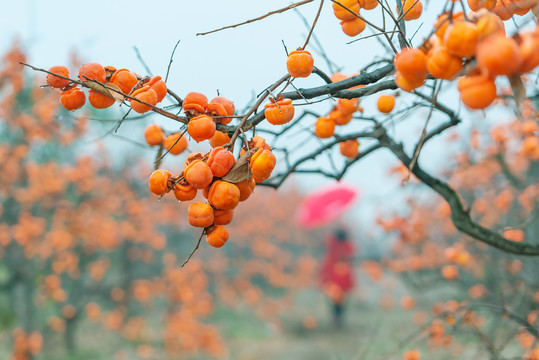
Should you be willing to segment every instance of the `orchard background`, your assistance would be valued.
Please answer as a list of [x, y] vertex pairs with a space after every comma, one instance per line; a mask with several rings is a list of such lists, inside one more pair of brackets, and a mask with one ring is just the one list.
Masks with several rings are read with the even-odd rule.
[[[391, 0], [271, 2], [217, 1], [200, 3], [97, 1], [82, 6], [66, 1], [40, 2], [31, 0], [8, 4], [0, 19], [2, 61], [0, 71], [0, 359], [350, 359], [539, 359], [537, 258], [539, 254], [538, 187], [539, 160], [538, 91], [539, 39], [536, 0], [454, 1], [405, 0]], [[351, 184], [362, 193], [356, 207], [343, 217], [359, 249], [352, 270], [360, 283], [348, 297], [345, 328], [332, 328], [327, 300], [333, 293], [317, 284], [326, 235], [332, 226], [309, 231], [296, 225], [295, 211], [306, 195], [337, 180]], [[136, 79], [132, 91], [121, 89], [111, 69], [102, 81], [78, 70], [91, 62], [126, 70]], [[286, 54], [303, 47], [313, 55], [315, 69], [305, 77], [289, 78]], [[221, 160], [208, 142], [213, 126], [237, 141], [220, 143], [232, 151], [234, 159]], [[218, 225], [213, 209], [235, 208], [225, 237], [204, 238]], [[221, 195], [216, 183], [231, 188], [252, 178], [258, 183], [252, 194], [241, 187], [242, 202]], [[81, 89], [86, 100], [83, 108], [68, 112], [64, 98], [69, 88]], [[187, 212], [192, 203], [207, 204], [212, 220], [199, 226]], [[199, 187], [194, 201], [177, 201], [175, 184]], [[294, 101], [273, 106], [277, 119], [265, 119], [264, 105], [281, 95]], [[219, 95], [233, 102], [236, 111], [222, 113], [212, 100]], [[45, 72], [60, 65], [70, 70], [66, 82]], [[157, 104], [158, 82], [166, 79], [167, 96]], [[185, 159], [201, 168], [210, 165], [209, 181], [203, 171], [184, 168]], [[166, 151], [181, 144], [187, 147], [176, 156]], [[97, 110], [91, 97], [112, 106]], [[150, 175], [156, 168], [165, 169], [152, 184]], [[194, 92], [204, 94], [211, 103], [206, 107]], [[204, 33], [250, 20], [254, 21], [208, 34]], [[293, 106], [294, 118], [279, 117]], [[194, 129], [197, 117], [210, 123]], [[247, 154], [240, 159], [240, 149], [255, 136], [245, 148]], [[233, 161], [244, 166], [231, 172]], [[149, 106], [136, 101], [141, 93]], [[219, 175], [215, 163], [227, 169]], [[154, 147], [146, 142], [157, 134]], [[164, 140], [171, 133], [181, 140]]]

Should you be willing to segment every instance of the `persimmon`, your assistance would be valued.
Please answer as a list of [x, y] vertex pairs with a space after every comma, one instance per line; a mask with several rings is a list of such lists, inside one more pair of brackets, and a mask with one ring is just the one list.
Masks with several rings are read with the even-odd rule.
[[190, 92], [184, 97], [182, 106], [185, 112], [193, 116], [197, 116], [197, 115], [205, 113], [208, 105], [208, 101], [207, 97], [203, 94], [196, 92]]
[[[50, 87], [55, 88], [63, 89], [64, 88], [70, 83], [70, 80], [61, 78], [57, 76], [51, 74], [47, 74], [47, 81]], [[60, 76], [69, 77], [69, 70], [64, 66], [54, 66], [49, 69], [49, 73], [50, 72], [60, 75]]]
[[173, 134], [166, 137], [163, 141], [163, 146], [170, 154], [174, 155], [178, 155], [187, 149], [188, 143], [187, 137], [180, 132]]
[[520, 50], [523, 58], [523, 62], [519, 70], [521, 74], [527, 73], [535, 69], [539, 64], [539, 52], [536, 50], [539, 49], [539, 33], [528, 32], [522, 34], [520, 38]]
[[[264, 138], [260, 136], [254, 136], [249, 142], [249, 147], [250, 149], [257, 148], [263, 149], [271, 151], [271, 147], [266, 142]], [[245, 152], [247, 148], [242, 148], [240, 152], [241, 157]]]
[[451, 54], [465, 58], [472, 57], [475, 53], [476, 46], [479, 38], [479, 33], [476, 25], [467, 21], [454, 22], [454, 23], [448, 27], [444, 37], [444, 44]]
[[488, 37], [478, 45], [476, 53], [476, 59], [479, 66], [488, 71], [491, 76], [505, 75], [509, 75], [518, 71], [522, 67], [523, 59], [519, 46], [514, 39], [506, 37], [502, 35]]
[[487, 11], [481, 11], [477, 13], [478, 17], [477, 21], [475, 22], [478, 32], [478, 37], [480, 41], [494, 34], [506, 36], [505, 27], [503, 21], [497, 16], [491, 12]]
[[366, 10], [370, 10], [375, 9], [378, 5], [378, 0], [359, 0], [360, 7]]
[[226, 133], [219, 131], [215, 131], [214, 135], [210, 138], [209, 142], [210, 144], [213, 148], [217, 147], [222, 146], [229, 143], [232, 139]]
[[514, 4], [515, 8], [514, 10], [514, 14], [516, 15], [523, 16], [525, 15], [533, 9], [535, 5], [520, 7], [515, 3]]
[[210, 168], [207, 164], [200, 160], [194, 160], [185, 168], [184, 173], [184, 177], [188, 183], [196, 189], [203, 189], [209, 186], [213, 179], [213, 175]]
[[403, 356], [403, 360], [419, 360], [421, 359], [421, 355], [420, 351], [416, 350], [408, 350], [410, 351], [406, 351]]
[[95, 80], [102, 83], [106, 83], [106, 72], [104, 68], [101, 64], [97, 63], [87, 63], [82, 66], [79, 71], [79, 79], [82, 81]]
[[206, 239], [208, 244], [214, 247], [219, 248], [223, 246], [228, 240], [229, 238], [229, 234], [225, 227], [223, 226], [219, 225], [217, 226], [216, 226], [207, 234]]
[[343, 20], [340, 22], [343, 32], [347, 35], [351, 37], [357, 36], [358, 35], [364, 31], [366, 27], [366, 23], [361, 18], [355, 17], [353, 19], [347, 20]]
[[118, 86], [124, 94], [131, 94], [138, 82], [137, 77], [135, 73], [127, 69], [119, 69], [114, 72], [110, 79], [110, 82]]
[[417, 19], [421, 16], [423, 8], [421, 1], [417, 0], [404, 0], [403, 3], [403, 8], [404, 20], [409, 21]]
[[511, 241], [518, 242], [523, 242], [525, 238], [525, 232], [520, 229], [508, 229], [503, 232], [503, 237]]
[[539, 160], [539, 136], [535, 136], [531, 135], [533, 136], [527, 136], [523, 141], [520, 149], [520, 153], [522, 156], [530, 158], [534, 160]]
[[260, 183], [270, 177], [273, 170], [276, 164], [276, 159], [273, 153], [269, 150], [259, 148], [253, 156], [251, 157], [249, 166], [252, 173], [254, 179], [256, 183]]
[[483, 109], [490, 105], [497, 97], [497, 90], [494, 81], [484, 74], [478, 74], [480, 75], [465, 76], [459, 79], [457, 87], [460, 93], [462, 102], [471, 109]]
[[61, 93], [60, 100], [65, 109], [72, 111], [81, 108], [85, 104], [86, 100], [86, 96], [83, 91], [78, 88], [72, 88]]
[[346, 115], [352, 114], [358, 110], [359, 103], [358, 99], [354, 98], [355, 99], [346, 99], [342, 98], [337, 101], [336, 110], [337, 110], [343, 114]]
[[165, 193], [169, 190], [168, 187], [168, 182], [172, 174], [166, 170], [162, 169], [158, 169], [153, 172], [150, 176], [149, 181], [149, 187], [150, 191], [157, 195], [161, 195]]
[[189, 201], [193, 200], [196, 196], [197, 192], [197, 189], [188, 184], [184, 184], [178, 183], [174, 185], [174, 192], [175, 198], [179, 201]]
[[165, 136], [163, 131], [159, 125], [155, 124], [150, 124], [145, 128], [144, 132], [144, 136], [147, 143], [151, 146], [161, 145], [163, 143], [164, 139]]
[[444, 46], [440, 45], [436, 46], [429, 51], [427, 55], [427, 68], [429, 73], [435, 77], [439, 79], [452, 80], [459, 74], [463, 67], [462, 59], [460, 57], [452, 55]]
[[526, 120], [528, 121], [521, 122], [519, 128], [519, 132], [527, 136], [531, 135], [535, 132], [539, 132], [539, 127], [538, 123], [534, 120]]
[[211, 150], [207, 163], [210, 168], [214, 177], [222, 177], [226, 175], [234, 165], [236, 161], [234, 156], [231, 152], [227, 150], [222, 147], [216, 147]]
[[264, 138], [260, 136], [255, 136], [251, 139], [250, 143], [250, 147], [252, 148], [256, 147], [268, 150], [271, 150], [271, 148]]
[[335, 122], [328, 117], [319, 117], [315, 124], [315, 128], [314, 133], [317, 137], [322, 138], [328, 138], [334, 135], [335, 126]]
[[[207, 110], [206, 111], [208, 115], [217, 116], [233, 116], [235, 113], [235, 108], [234, 103], [230, 100], [226, 98], [221, 96], [217, 96], [210, 101], [207, 106]], [[216, 119], [216, 123], [220, 123], [225, 125], [230, 123], [234, 119], [231, 117], [226, 117], [224, 118], [220, 118]]]
[[149, 87], [156, 92], [157, 97], [157, 101], [158, 103], [162, 101], [165, 97], [167, 93], [167, 88], [166, 83], [162, 80], [161, 76], [153, 76], [145, 85], [151, 86]]
[[404, 296], [406, 297], [402, 297], [400, 302], [403, 309], [408, 310], [409, 310], [415, 307], [416, 304], [414, 299], [413, 298], [409, 296]]
[[394, 61], [394, 65], [397, 72], [398, 72], [407, 79], [411, 81], [419, 80], [420, 79], [424, 80], [426, 78], [427, 70], [427, 66], [426, 64], [427, 60], [426, 56], [424, 52], [418, 49], [410, 48], [405, 48], [399, 53], [395, 56]]
[[411, 80], [402, 75], [400, 72], [396, 72], [395, 75], [395, 82], [397, 86], [401, 89], [405, 91], [410, 92], [420, 87], [424, 84], [425, 80], [425, 78], [420, 78]]
[[247, 200], [250, 196], [254, 190], [256, 183], [253, 176], [249, 178], [244, 180], [240, 182], [236, 183], [236, 185], [240, 191], [240, 196], [239, 201], [241, 202]]
[[191, 226], [204, 228], [208, 227], [212, 225], [214, 221], [214, 213], [212, 208], [209, 204], [203, 203], [199, 203], [195, 202], [190, 204], [188, 208], [188, 221]]
[[214, 225], [226, 225], [230, 224], [233, 218], [234, 212], [233, 210], [229, 210], [217, 209], [215, 210], [214, 211]]
[[504, 21], [506, 21], [512, 18], [514, 14], [516, 7], [512, 5], [511, 1], [507, 0], [497, 0], [496, 6], [494, 7], [493, 12]]
[[238, 187], [234, 184], [221, 180], [216, 180], [211, 186], [208, 196], [208, 200], [211, 205], [218, 209], [225, 210], [232, 210], [238, 206], [240, 195], [240, 191]]
[[330, 77], [330, 78], [332, 81], [334, 83], [345, 80], [349, 77], [348, 76], [342, 73], [338, 72], [337, 73], [333, 73]]
[[380, 95], [378, 98], [377, 103], [377, 107], [380, 112], [385, 113], [390, 113], [393, 109], [395, 105], [395, 97], [391, 95]]
[[117, 70], [117, 68], [113, 66], [107, 65], [109, 66], [104, 66], [104, 67], [106, 74], [106, 81], [110, 82], [110, 80], [112, 76]]
[[292, 51], [289, 55], [286, 63], [288, 72], [292, 77], [297, 78], [303, 78], [307, 77], [312, 73], [314, 66], [314, 60], [312, 56], [308, 51], [298, 48], [298, 50]]
[[496, 5], [497, 1], [498, 0], [467, 0], [468, 5], [472, 11], [478, 11], [483, 8], [489, 10], [489, 11], [494, 9]]
[[102, 93], [92, 89], [90, 89], [89, 92], [88, 99], [90, 103], [94, 108], [99, 109], [103, 109], [107, 108], [111, 106], [115, 103], [115, 99], [108, 96]]
[[441, 272], [444, 279], [449, 280], [454, 280], [458, 277], [459, 273], [459, 270], [457, 266], [455, 265], [446, 265], [442, 267]]
[[154, 90], [147, 85], [146, 85], [141, 88], [135, 91], [130, 95], [140, 101], [130, 99], [130, 103], [131, 107], [135, 112], [140, 113], [146, 113], [153, 108], [149, 105], [143, 104], [140, 100], [154, 106], [157, 104], [157, 95]]
[[273, 125], [282, 125], [287, 123], [294, 118], [294, 107], [291, 99], [284, 99], [276, 101], [272, 99], [270, 103], [266, 104], [264, 114], [269, 123]]
[[457, 12], [452, 14], [452, 22], [449, 21], [449, 16], [448, 12], [444, 12], [444, 13], [440, 15], [434, 25], [435, 31], [436, 36], [441, 40], [443, 40], [445, 36], [447, 29], [451, 23], [459, 22], [464, 20], [464, 12]]
[[351, 121], [353, 117], [353, 113], [345, 114], [337, 110], [332, 110], [328, 115], [329, 118], [334, 121], [335, 125], [342, 126], [347, 124]]
[[339, 1], [343, 6], [333, 2], [332, 6], [335, 16], [340, 20], [350, 20], [357, 17], [353, 14], [359, 14], [360, 8], [360, 4], [358, 0], [343, 0]]
[[190, 164], [196, 160], [203, 160], [205, 156], [200, 152], [191, 152], [186, 158], [184, 162], [184, 168], [187, 168]]
[[200, 115], [190, 119], [188, 125], [187, 130], [190, 136], [197, 142], [199, 142], [210, 139], [215, 134], [216, 128], [216, 124], [214, 120], [210, 117], [206, 115]]
[[349, 158], [353, 158], [357, 156], [359, 152], [359, 143], [357, 139], [350, 139], [352, 140], [348, 140], [341, 142], [340, 143], [340, 151], [342, 155]]

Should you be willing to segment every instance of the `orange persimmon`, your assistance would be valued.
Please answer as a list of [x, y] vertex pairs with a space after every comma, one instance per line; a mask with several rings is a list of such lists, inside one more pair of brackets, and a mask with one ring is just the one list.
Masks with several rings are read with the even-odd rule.
[[209, 204], [203, 203], [191, 203], [188, 208], [188, 221], [191, 226], [204, 228], [208, 227], [212, 225], [214, 221], [214, 213], [212, 208]]
[[[57, 76], [48, 73], [47, 77], [47, 81], [50, 87], [55, 88], [63, 89], [64, 88], [70, 83], [70, 80], [61, 78]], [[49, 72], [51, 72], [61, 76], [68, 77], [69, 77], [69, 70], [64, 66], [54, 66], [49, 69]]]
[[190, 119], [187, 129], [190, 136], [197, 142], [210, 139], [215, 134], [216, 128], [216, 124], [214, 120], [210, 116], [204, 115], [200, 115]]
[[312, 73], [314, 66], [314, 60], [312, 56], [308, 51], [298, 48], [298, 50], [292, 51], [289, 55], [286, 63], [288, 71], [291, 77], [298, 78], [303, 78], [307, 77]]
[[269, 123], [273, 125], [282, 125], [288, 123], [294, 116], [294, 107], [291, 99], [284, 99], [276, 101], [271, 98], [271, 102], [265, 105], [265, 109], [264, 114]]
[[61, 93], [60, 100], [63, 106], [68, 110], [76, 110], [80, 108], [84, 105], [86, 100], [86, 96], [83, 91], [78, 88], [72, 88]]

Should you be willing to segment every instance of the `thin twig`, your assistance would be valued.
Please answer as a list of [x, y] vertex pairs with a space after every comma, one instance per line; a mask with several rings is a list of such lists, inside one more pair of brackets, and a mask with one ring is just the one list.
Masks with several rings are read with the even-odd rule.
[[256, 111], [256, 110], [271, 92], [284, 82], [290, 78], [290, 74], [286, 74], [278, 80], [271, 86], [265, 90], [265, 91], [251, 108], [244, 116], [235, 131], [228, 146], [230, 151], [233, 152], [235, 142], [237, 138], [240, 133], [240, 129], [244, 131], [243, 127], [250, 115]]
[[169, 63], [167, 69], [167, 71], [164, 82], [166, 83], [167, 82], [170, 70], [173, 60], [176, 49], [180, 42], [180, 40], [178, 40], [174, 47], [170, 57]]
[[271, 11], [268, 13], [259, 17], [245, 21], [241, 23], [234, 24], [210, 31], [196, 34], [197, 36], [201, 35], [205, 35], [220, 31], [227, 29], [233, 28], [254, 22], [258, 21], [275, 14], [282, 13], [286, 11], [290, 10], [302, 5], [303, 5], [311, 2], [315, 0], [305, 0], [290, 5], [286, 7], [277, 10]]
[[403, 181], [404, 182], [409, 181], [411, 173], [414, 167], [417, 162], [422, 148], [425, 142], [426, 133], [429, 122], [432, 117], [435, 106], [437, 99], [438, 94], [441, 89], [441, 85], [437, 88], [435, 83], [431, 100], [431, 104], [428, 117], [425, 122], [421, 135], [420, 139], [414, 151], [411, 162], [409, 168], [409, 172], [407, 176]]
[[[382, 33], [386, 32], [385, 31], [385, 30], [374, 24], [366, 19], [360, 15], [351, 10], [347, 7], [338, 1], [334, 0], [331, 0], [332, 2], [337, 4], [344, 8], [346, 10], [372, 27]], [[388, 41], [389, 44], [394, 53], [398, 53], [398, 51], [390, 40], [388, 35], [384, 33], [384, 35]]]
[[176, 140], [172, 146], [168, 149], [167, 150], [162, 156], [158, 157], [154, 163], [155, 164], [159, 163], [170, 151], [179, 141], [185, 134], [187, 131], [187, 126], [186, 128]]
[[184, 262], [181, 266], [182, 268], [187, 264], [194, 254], [198, 249], [200, 245], [202, 239], [205, 233], [205, 230], [203, 230], [197, 242], [197, 244], [195, 248], [192, 251], [189, 256]]
[[129, 108], [125, 115], [122, 118], [118, 123], [116, 128], [114, 132], [116, 133], [122, 124], [123, 122], [127, 117], [131, 111], [133, 109]]
[[325, 0], [321, 0], [319, 8], [314, 20], [307, 37], [302, 49], [305, 49], [308, 44], [309, 41], [315, 27], [317, 23], [319, 16], [320, 16], [324, 1]]
[[348, 44], [349, 44], [362, 40], [374, 37], [386, 34], [391, 34], [398, 33], [398, 31], [386, 31], [382, 33], [375, 33], [367, 36], [352, 40], [352, 41], [345, 43]]
[[138, 59], [146, 71], [148, 75], [153, 76], [151, 71], [146, 63], [142, 57], [140, 52], [138, 48], [135, 46], [133, 46], [133, 48], [135, 52]]

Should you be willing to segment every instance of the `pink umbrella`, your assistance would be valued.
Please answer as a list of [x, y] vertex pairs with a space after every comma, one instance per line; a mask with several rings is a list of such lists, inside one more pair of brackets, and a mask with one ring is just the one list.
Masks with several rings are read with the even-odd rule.
[[338, 182], [327, 187], [321, 189], [309, 195], [298, 208], [296, 212], [296, 219], [300, 226], [307, 228], [314, 228], [329, 224], [337, 219], [351, 207], [358, 196], [358, 191], [351, 186]]

